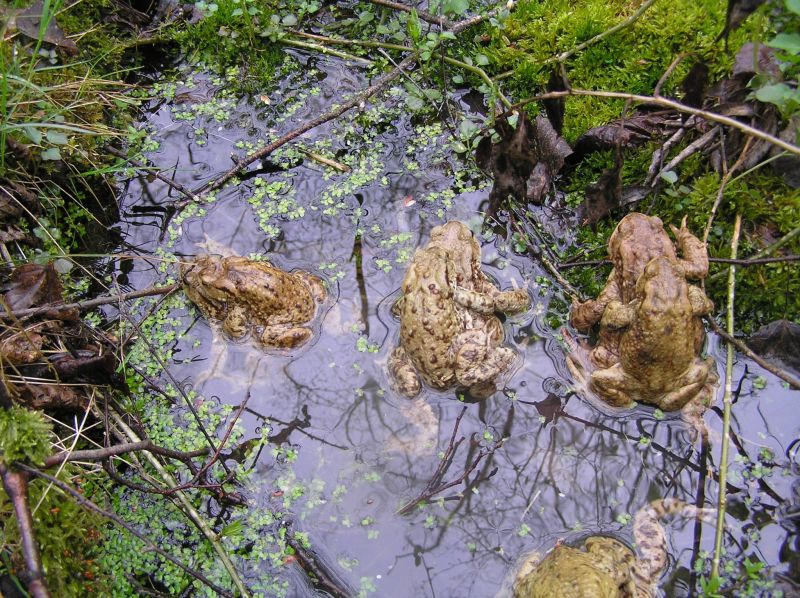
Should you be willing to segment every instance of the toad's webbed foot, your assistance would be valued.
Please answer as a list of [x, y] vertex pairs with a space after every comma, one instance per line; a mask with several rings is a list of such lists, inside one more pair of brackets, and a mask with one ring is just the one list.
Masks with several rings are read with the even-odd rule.
[[388, 359], [388, 371], [394, 386], [399, 393], [409, 398], [415, 397], [421, 392], [421, 381], [405, 350], [399, 346], [393, 350]]

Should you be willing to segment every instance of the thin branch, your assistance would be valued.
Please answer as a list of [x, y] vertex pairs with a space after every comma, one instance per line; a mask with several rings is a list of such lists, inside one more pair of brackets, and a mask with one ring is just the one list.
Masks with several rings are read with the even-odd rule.
[[800, 381], [783, 369], [769, 362], [754, 352], [743, 342], [730, 334], [721, 328], [712, 317], [706, 316], [705, 319], [711, 329], [719, 336], [727, 342], [733, 345], [743, 354], [754, 361], [760, 366], [783, 380], [795, 389], [800, 390]]
[[10, 312], [0, 313], [0, 318], [20, 318], [44, 314], [48, 314], [76, 309], [82, 310], [104, 305], [126, 301], [142, 297], [167, 294], [171, 293], [179, 288], [178, 283], [161, 287], [152, 287], [142, 290], [114, 295], [98, 297], [94, 299], [64, 304], [50, 304], [43, 306], [18, 310]]
[[[742, 164], [746, 158], [752, 142], [752, 137], [748, 137], [738, 158], [734, 164], [725, 172], [720, 184], [715, 201], [710, 211], [704, 231], [703, 238], [703, 244], [707, 243], [708, 238], [715, 215], [721, 204], [725, 190], [731, 178]], [[735, 259], [736, 255], [732, 255], [731, 259]]]
[[0, 461], [0, 475], [5, 491], [13, 506], [21, 541], [26, 570], [25, 575], [26, 584], [31, 595], [35, 598], [49, 598], [50, 594], [45, 582], [45, 578], [40, 554], [33, 527], [33, 520], [28, 501], [28, 478], [27, 474], [9, 469], [1, 459]]
[[[800, 155], [800, 147], [730, 117], [689, 106], [664, 97], [648, 96], [621, 92], [588, 90], [573, 88], [565, 91], [553, 91], [528, 98], [516, 104], [512, 109], [519, 109], [532, 102], [550, 99], [555, 99], [572, 96], [578, 96], [599, 97], [613, 99], [619, 99], [648, 104], [653, 104], [673, 109], [679, 112], [693, 115], [737, 129], [745, 134], [765, 141], [796, 155]], [[508, 116], [511, 112], [510, 110], [502, 116]]]
[[115, 445], [101, 449], [92, 450], [68, 451], [47, 457], [44, 462], [44, 468], [50, 468], [65, 462], [80, 461], [94, 461], [105, 460], [111, 457], [132, 452], [146, 450], [159, 455], [183, 461], [209, 454], [209, 449], [205, 448], [189, 452], [181, 452], [155, 445], [150, 439], [138, 442]]
[[109, 153], [128, 162], [138, 170], [145, 174], [153, 176], [193, 201], [198, 201], [202, 198], [193, 194], [191, 190], [185, 187], [181, 184], [161, 174], [160, 170], [148, 166], [139, 161], [129, 157], [123, 152], [109, 145], [105, 145], [104, 150]]
[[[729, 264], [746, 267], [774, 263], [783, 263], [800, 261], [800, 255], [787, 255], [786, 256], [759, 258], [744, 258], [740, 259], [722, 258], [708, 258], [710, 263]], [[605, 259], [598, 259], [594, 260], [589, 260], [559, 263], [556, 267], [560, 270], [569, 269], [575, 267], [594, 267], [602, 265], [612, 265], [611, 260]]]
[[[711, 577], [718, 577], [720, 560], [722, 555], [722, 540], [727, 497], [725, 484], [727, 479], [728, 451], [732, 402], [732, 386], [734, 347], [730, 341], [727, 345], [725, 387], [725, 392], [723, 402], [723, 421], [719, 470], [719, 492], [717, 510], [717, 518], [715, 532], [715, 547], [712, 560]], [[727, 300], [727, 333], [732, 336], [734, 332], [735, 275], [736, 266], [732, 264], [729, 268]], [[731, 243], [731, 258], [736, 260], [742, 219], [741, 214], [737, 212]]]
[[541, 63], [545, 65], [555, 63], [563, 63], [571, 56], [600, 41], [606, 37], [615, 33], [620, 30], [629, 26], [639, 19], [645, 11], [649, 9], [656, 0], [647, 0], [627, 19], [621, 22], [607, 30], [572, 48], [556, 56], [546, 60]]
[[200, 581], [218, 594], [230, 598], [234, 598], [232, 593], [217, 585], [198, 571], [189, 567], [162, 549], [152, 541], [122, 519], [114, 513], [103, 509], [67, 484], [52, 476], [26, 465], [17, 463], [17, 466], [32, 475], [48, 481], [70, 495], [80, 505], [112, 521], [146, 544], [148, 550], [155, 552], [189, 575]]
[[415, 7], [391, 1], [392, 0], [368, 0], [373, 4], [390, 8], [396, 10], [410, 13], [414, 9], [416, 12], [418, 17], [422, 20], [435, 25], [448, 29], [453, 28], [454, 23], [445, 17], [434, 15], [425, 11], [420, 10]]
[[284, 37], [278, 40], [280, 43], [291, 46], [320, 53], [320, 54], [333, 56], [354, 62], [360, 63], [366, 66], [372, 66], [374, 61], [345, 52], [329, 48], [325, 46], [303, 42]]

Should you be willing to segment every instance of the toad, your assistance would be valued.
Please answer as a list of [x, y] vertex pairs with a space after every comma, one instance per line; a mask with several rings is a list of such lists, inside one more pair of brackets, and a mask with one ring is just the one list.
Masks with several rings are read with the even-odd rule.
[[637, 401], [655, 405], [666, 412], [683, 408], [686, 421], [703, 431], [697, 418], [711, 398], [713, 384], [717, 381], [713, 359], [698, 357], [696, 334], [698, 317], [713, 310], [713, 305], [700, 288], [687, 284], [684, 267], [673, 259], [664, 256], [653, 259], [647, 264], [637, 282], [632, 300], [627, 304], [612, 300], [606, 307], [600, 325], [612, 331], [620, 331], [619, 350], [619, 361], [610, 367], [596, 370], [591, 374], [590, 388], [612, 406], [633, 406]]
[[575, 547], [559, 542], [543, 560], [537, 552], [525, 558], [515, 577], [512, 594], [516, 598], [560, 598], [569, 596], [579, 598], [638, 598], [657, 596], [659, 576], [667, 563], [667, 550], [665, 533], [660, 520], [670, 515], [679, 514], [687, 518], [710, 519], [715, 509], [700, 509], [677, 499], [658, 499], [636, 513], [633, 530], [636, 552], [619, 540], [608, 536], [588, 536], [582, 546]]
[[421, 380], [436, 390], [444, 390], [455, 386], [468, 389], [477, 398], [484, 398], [495, 392], [494, 380], [509, 368], [515, 356], [513, 349], [500, 346], [504, 337], [502, 324], [495, 314], [520, 312], [529, 307], [530, 299], [525, 289], [500, 291], [480, 269], [480, 245], [463, 223], [453, 221], [432, 229], [430, 242], [415, 253], [402, 284], [402, 295], [393, 310], [400, 319], [400, 344], [390, 355], [388, 365], [390, 374], [398, 391], [408, 397], [415, 397], [421, 390]]
[[[654, 258], [664, 256], [682, 265], [686, 278], [695, 280], [705, 278], [708, 271], [708, 260], [705, 245], [687, 229], [684, 218], [680, 230], [671, 225], [682, 258], [677, 257], [675, 247], [667, 235], [659, 218], [634, 212], [625, 216], [619, 223], [609, 239], [609, 256], [614, 266], [603, 289], [598, 298], [581, 303], [573, 303], [571, 311], [571, 323], [579, 331], [586, 332], [601, 320], [606, 307], [612, 300], [626, 304], [633, 299], [636, 284], [647, 264]], [[598, 342], [591, 353], [591, 362], [595, 367], [608, 368], [618, 361], [619, 333], [601, 327]], [[693, 331], [696, 353], [701, 349], [704, 339], [704, 329], [700, 320], [695, 318]]]
[[306, 343], [313, 335], [312, 329], [306, 325], [316, 316], [318, 305], [324, 301], [326, 292], [321, 279], [304, 271], [285, 272], [267, 263], [238, 256], [223, 257], [204, 255], [181, 265], [180, 274], [186, 295], [208, 319], [221, 320], [223, 331], [236, 340], [252, 333], [263, 346], [279, 348], [294, 348]]

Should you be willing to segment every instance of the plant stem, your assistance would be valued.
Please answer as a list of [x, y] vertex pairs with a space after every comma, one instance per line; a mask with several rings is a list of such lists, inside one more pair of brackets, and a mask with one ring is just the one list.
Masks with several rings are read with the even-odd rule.
[[[726, 486], [728, 455], [728, 448], [730, 432], [730, 420], [732, 401], [732, 381], [734, 348], [732, 343], [728, 342], [727, 347], [725, 385], [725, 392], [723, 402], [723, 422], [719, 471], [719, 492], [715, 539], [714, 555], [712, 561], [711, 578], [717, 577], [719, 573], [719, 565], [722, 549], [722, 537], [723, 533], [726, 503]], [[727, 302], [727, 334], [734, 335], [734, 316], [735, 278], [736, 266], [732, 263], [729, 267]], [[737, 214], [731, 242], [731, 259], [737, 259], [738, 245], [741, 227], [741, 214]]]

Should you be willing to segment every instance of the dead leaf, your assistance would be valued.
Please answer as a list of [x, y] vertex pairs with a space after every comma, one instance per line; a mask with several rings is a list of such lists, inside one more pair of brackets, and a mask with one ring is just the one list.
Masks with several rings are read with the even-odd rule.
[[569, 160], [573, 165], [590, 153], [614, 148], [618, 146], [623, 148], [640, 145], [649, 141], [655, 137], [661, 137], [669, 134], [682, 124], [676, 112], [664, 110], [638, 111], [630, 116], [618, 119], [607, 124], [591, 129], [582, 135], [576, 142], [574, 146], [574, 154]]
[[19, 385], [19, 392], [18, 401], [26, 407], [39, 410], [52, 409], [84, 412], [89, 404], [89, 397], [78, 391], [78, 387], [58, 384], [33, 384], [26, 383]]
[[735, 78], [744, 78], [746, 83], [754, 75], [758, 74], [767, 75], [771, 80], [778, 81], [783, 79], [779, 64], [775, 56], [774, 52], [770, 47], [760, 44], [755, 48], [753, 42], [747, 42], [737, 52], [731, 74]]
[[725, 46], [727, 50], [728, 35], [734, 30], [766, 0], [728, 0], [725, 26], [722, 31], [715, 40], [725, 39]]
[[[547, 117], [557, 134], [562, 135], [566, 98], [563, 97], [544, 100], [542, 101]], [[551, 72], [547, 87], [547, 92], [562, 91], [570, 90], [570, 87], [563, 64], [559, 63]]]
[[43, 265], [32, 263], [28, 263], [14, 269], [11, 275], [9, 288], [5, 295], [5, 300], [9, 308], [15, 311], [45, 304], [61, 302], [63, 289], [57, 274], [52, 264]]
[[532, 123], [524, 113], [511, 117], [516, 119], [516, 127], [507, 119], [499, 119], [495, 124], [495, 130], [500, 139], [495, 144], [488, 135], [479, 142], [475, 157], [477, 164], [492, 175], [494, 183], [489, 199], [488, 214], [492, 215], [509, 196], [519, 202], [528, 201], [539, 204], [552, 183], [552, 178], [562, 169], [565, 159], [573, 152], [565, 140], [559, 136], [547, 118], [540, 116]]
[[709, 69], [706, 63], [702, 60], [695, 63], [685, 77], [681, 85], [684, 94], [683, 99], [684, 104], [694, 107], [698, 107], [702, 106], [706, 90], [708, 83]]
[[788, 320], [782, 319], [770, 323], [762, 327], [747, 340], [747, 344], [753, 351], [765, 357], [777, 358], [794, 369], [800, 372], [800, 324]]
[[[43, 0], [38, 0], [30, 6], [15, 12], [9, 20], [9, 29], [15, 28], [22, 34], [34, 40], [39, 40], [43, 10]], [[54, 15], [49, 21], [41, 37], [43, 41], [61, 48], [67, 53], [74, 56], [78, 53], [78, 48], [74, 41], [66, 36], [57, 24]]]
[[613, 209], [619, 207], [622, 194], [621, 170], [624, 162], [619, 146], [615, 153], [615, 162], [613, 167], [605, 170], [596, 182], [587, 186], [584, 201], [578, 209], [578, 214], [582, 223], [593, 227], [600, 220], [610, 214]]
[[0, 359], [4, 362], [16, 365], [29, 364], [41, 359], [42, 355], [41, 350], [43, 343], [43, 337], [34, 330], [22, 330], [0, 339]]
[[537, 116], [535, 123], [535, 134], [539, 160], [529, 177], [527, 192], [528, 201], [536, 205], [541, 205], [547, 192], [551, 187], [553, 178], [563, 168], [566, 158], [572, 154], [572, 150], [568, 143], [562, 138], [548, 118]]

